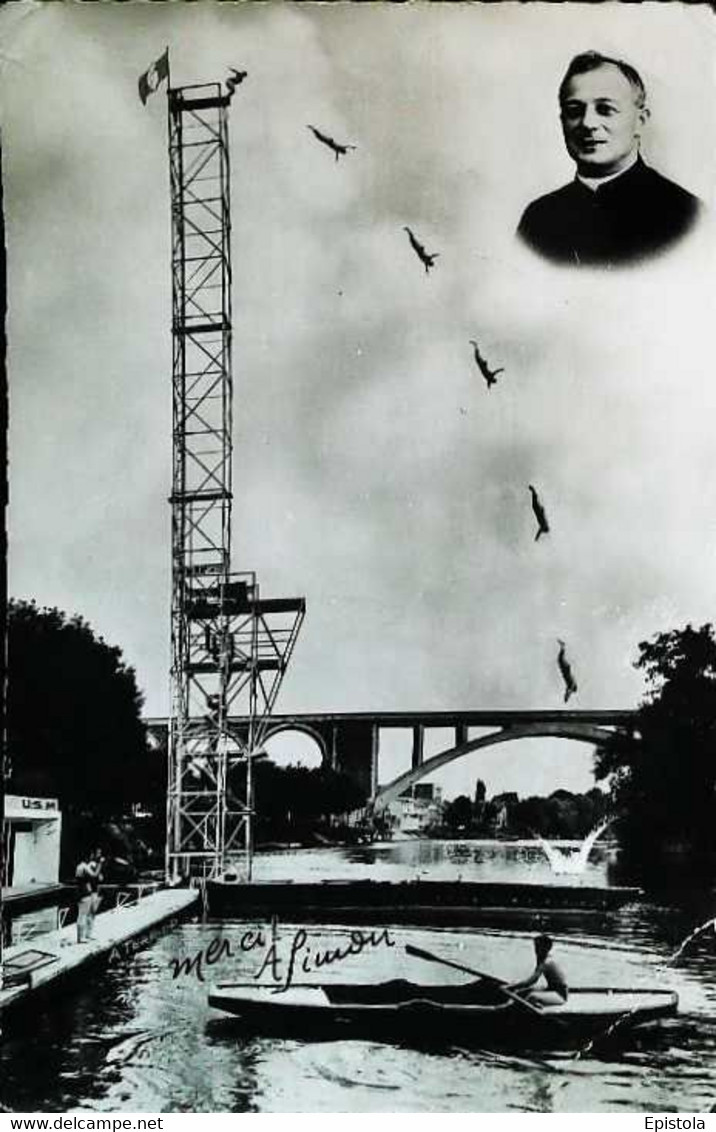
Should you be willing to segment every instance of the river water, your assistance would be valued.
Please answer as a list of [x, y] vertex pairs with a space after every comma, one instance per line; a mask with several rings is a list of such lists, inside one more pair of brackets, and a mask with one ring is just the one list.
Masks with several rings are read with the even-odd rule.
[[[177, 925], [133, 953], [128, 952], [6, 1032], [0, 1045], [0, 1104], [20, 1112], [459, 1112], [704, 1112], [716, 1102], [716, 935], [711, 929], [693, 941], [676, 967], [667, 963], [688, 931], [716, 912], [716, 897], [685, 907], [683, 902], [638, 903], [611, 916], [581, 916], [554, 932], [558, 956], [573, 985], [670, 986], [680, 995], [680, 1018], [595, 1055], [553, 1052], [530, 1056], [525, 1050], [507, 1054], [467, 1046], [456, 1034], [454, 1044], [435, 1046], [425, 1035], [399, 1045], [356, 1039], [327, 1041], [261, 1037], [246, 1031], [240, 1021], [208, 1008], [207, 987], [214, 981], [253, 980], [267, 952], [263, 948], [241, 951], [251, 940], [245, 923], [189, 922]], [[414, 876], [493, 880], [607, 883], [610, 850], [597, 846], [582, 877], [555, 878], [541, 848], [530, 843], [400, 842], [354, 849], [283, 852], [257, 858], [256, 879], [360, 878], [403, 880]], [[406, 942], [503, 977], [518, 978], [531, 970], [532, 948], [527, 931], [389, 928], [392, 947], [382, 945], [313, 976], [324, 981], [377, 981], [400, 977], [429, 982], [461, 981], [463, 977], [404, 954]], [[194, 973], [174, 978], [173, 961], [201, 953], [217, 938], [227, 940], [233, 952], [203, 970], [204, 983]], [[349, 937], [346, 928], [309, 926], [309, 947], [338, 946]], [[285, 955], [298, 925], [276, 924], [277, 951]], [[272, 936], [269, 924], [253, 924], [267, 943]]]

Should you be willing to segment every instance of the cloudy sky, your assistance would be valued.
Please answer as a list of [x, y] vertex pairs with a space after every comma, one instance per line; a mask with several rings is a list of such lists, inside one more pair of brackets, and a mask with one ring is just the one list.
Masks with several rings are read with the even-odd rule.
[[[549, 267], [517, 244], [513, 231], [528, 200], [571, 179], [556, 112], [556, 88], [570, 56], [589, 47], [630, 59], [648, 84], [652, 116], [644, 151], [648, 161], [714, 206], [716, 24], [707, 5], [454, 4], [40, 4], [19, 0], [0, 11], [0, 96], [9, 263], [11, 423], [10, 593], [80, 613], [134, 665], [151, 716], [168, 711], [170, 560], [171, 369], [168, 176], [165, 92], [140, 105], [136, 78], [169, 44], [173, 84], [223, 80], [231, 64], [250, 72], [231, 105], [234, 300], [235, 448], [234, 569], [257, 569], [264, 595], [306, 595], [309, 612], [278, 710], [389, 710], [560, 707], [562, 699], [555, 638], [566, 639], [579, 685], [578, 708], [632, 707], [643, 691], [632, 666], [638, 642], [660, 630], [716, 616], [716, 387], [711, 360], [715, 243], [709, 221], [677, 250], [640, 268], [605, 273]], [[449, 794], [481, 773], [491, 791], [588, 787], [589, 749], [534, 741], [457, 764], [442, 776]], [[536, 484], [550, 515], [551, 534], [536, 544], [527, 484]], [[338, 163], [305, 129], [309, 122], [357, 148]], [[470, 338], [504, 374], [489, 393], [471, 360]], [[440, 257], [428, 277], [407, 244], [405, 223]], [[394, 750], [380, 776], [401, 762]]]

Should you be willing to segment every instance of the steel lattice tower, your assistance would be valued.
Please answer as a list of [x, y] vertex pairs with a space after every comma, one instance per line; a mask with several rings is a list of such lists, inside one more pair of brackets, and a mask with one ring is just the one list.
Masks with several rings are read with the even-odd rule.
[[[172, 238], [173, 429], [172, 514], [171, 707], [167, 816], [167, 877], [215, 877], [231, 871], [248, 880], [251, 876], [253, 789], [253, 764], [306, 609], [301, 598], [262, 600], [254, 573], [231, 574], [232, 434], [233, 385], [231, 362], [232, 335], [228, 115], [231, 94], [224, 94], [219, 83], [168, 89]], [[250, 719], [240, 735], [229, 731], [229, 711]]]

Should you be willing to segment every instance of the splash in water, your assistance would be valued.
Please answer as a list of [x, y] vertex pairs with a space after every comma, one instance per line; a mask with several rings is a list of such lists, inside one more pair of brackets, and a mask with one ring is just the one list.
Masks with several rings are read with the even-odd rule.
[[580, 874], [585, 872], [590, 854], [597, 840], [614, 819], [610, 818], [593, 829], [584, 840], [579, 850], [574, 853], [567, 853], [553, 845], [538, 835], [538, 840], [549, 861], [552, 871], [558, 874]]
[[637, 1005], [619, 1016], [602, 1031], [597, 1034], [572, 1055], [573, 1060], [578, 1060], [586, 1054], [590, 1053], [597, 1045], [611, 1037], [614, 1033], [635, 1015], [641, 1008]]
[[669, 964], [675, 964], [679, 959], [689, 944], [696, 938], [710, 930], [716, 931], [716, 917], [710, 919], [695, 929], [684, 939], [675, 953], [671, 956], [667, 962]]

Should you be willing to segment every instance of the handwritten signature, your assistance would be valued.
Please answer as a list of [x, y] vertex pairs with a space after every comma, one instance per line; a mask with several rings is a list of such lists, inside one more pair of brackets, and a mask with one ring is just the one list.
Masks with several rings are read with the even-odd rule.
[[258, 981], [266, 972], [281, 991], [285, 991], [292, 985], [297, 971], [309, 975], [329, 965], [340, 963], [351, 957], [379, 947], [394, 947], [395, 943], [391, 938], [388, 930], [372, 931], [352, 930], [348, 940], [342, 945], [329, 948], [320, 948], [310, 945], [307, 931], [303, 927], [284, 939], [278, 939], [274, 932], [270, 944], [262, 928], [246, 930], [234, 945], [226, 938], [216, 937], [203, 949], [192, 956], [169, 960], [174, 980], [184, 975], [194, 974], [200, 982], [204, 982], [204, 968], [257, 949], [263, 949], [265, 953], [254, 979]]
[[267, 942], [262, 929], [245, 931], [239, 941], [233, 947], [228, 939], [216, 937], [211, 940], [207, 947], [197, 952], [191, 957], [185, 957], [181, 959], [171, 959], [169, 963], [175, 980], [180, 976], [194, 974], [200, 982], [204, 981], [204, 965], [212, 966], [224, 959], [233, 958], [240, 952], [246, 953], [258, 948], [266, 948]]

